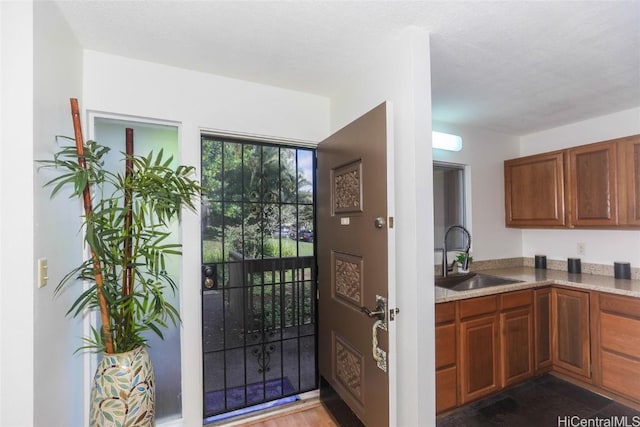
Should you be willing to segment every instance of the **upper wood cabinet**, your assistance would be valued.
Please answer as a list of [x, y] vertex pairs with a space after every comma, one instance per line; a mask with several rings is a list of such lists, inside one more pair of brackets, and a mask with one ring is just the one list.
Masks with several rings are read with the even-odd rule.
[[618, 161], [620, 173], [619, 188], [623, 209], [619, 213], [620, 219], [623, 224], [634, 226], [640, 226], [640, 135], [619, 139], [618, 142]]
[[550, 227], [565, 226], [566, 222], [565, 213], [564, 184], [565, 155], [564, 151], [559, 151], [504, 161], [505, 187], [505, 202], [506, 222], [507, 226], [546, 226]]
[[513, 227], [570, 227], [603, 228], [614, 227], [631, 228], [640, 226], [640, 134], [629, 137], [580, 146], [558, 151], [504, 161], [505, 185], [505, 209], [506, 225]]
[[618, 224], [617, 158], [616, 151], [617, 145], [615, 141], [587, 145], [569, 149], [569, 180], [570, 184], [569, 191], [571, 202], [571, 224], [575, 226], [609, 226]]

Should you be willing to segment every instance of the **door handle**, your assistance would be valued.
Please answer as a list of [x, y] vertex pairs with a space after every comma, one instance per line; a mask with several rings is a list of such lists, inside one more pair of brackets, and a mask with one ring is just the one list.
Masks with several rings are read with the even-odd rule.
[[374, 324], [372, 328], [372, 356], [378, 368], [387, 373], [387, 355], [385, 351], [378, 346], [378, 339], [377, 337], [378, 329], [383, 329], [383, 320], [377, 320]]
[[387, 353], [378, 346], [378, 330], [381, 329], [387, 331], [387, 325], [386, 317], [387, 309], [387, 298], [376, 294], [376, 306], [373, 311], [364, 306], [361, 307], [361, 311], [371, 318], [376, 318], [372, 328], [372, 356], [378, 368], [387, 373]]
[[361, 311], [366, 314], [371, 318], [377, 317], [380, 320], [384, 320], [385, 315], [385, 311], [378, 306], [376, 307], [376, 311], [372, 311], [366, 307], [362, 306], [364, 307], [361, 307]]
[[387, 300], [384, 296], [376, 295], [376, 305], [374, 310], [370, 310], [370, 309], [364, 306], [361, 307], [361, 312], [365, 313], [369, 318], [375, 318], [381, 322], [380, 328], [386, 331], [387, 327], [386, 315], [387, 309]]

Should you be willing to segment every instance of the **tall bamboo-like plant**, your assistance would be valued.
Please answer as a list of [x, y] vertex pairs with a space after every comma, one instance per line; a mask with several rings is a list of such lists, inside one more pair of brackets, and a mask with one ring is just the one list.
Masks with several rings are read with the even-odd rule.
[[88, 140], [81, 151], [75, 146], [62, 147], [51, 160], [40, 161], [42, 167], [56, 170], [61, 173], [44, 185], [52, 187], [51, 198], [64, 188], [71, 187], [71, 198], [85, 199], [84, 240], [91, 253], [90, 257], [63, 277], [56, 289], [57, 294], [79, 280], [89, 282], [90, 286], [73, 303], [67, 314], [75, 317], [83, 315], [87, 310], [100, 310], [101, 327], [92, 329], [92, 335], [85, 338], [83, 349], [113, 353], [125, 352], [146, 344], [145, 332], [152, 331], [163, 338], [162, 330], [170, 323], [177, 324], [180, 320], [178, 310], [165, 299], [164, 290], [177, 291], [176, 284], [165, 270], [166, 257], [181, 254], [181, 245], [169, 241], [171, 221], [178, 220], [183, 207], [193, 210], [202, 187], [192, 178], [195, 168], [185, 166], [171, 167], [173, 159], [164, 155], [163, 150], [144, 156], [123, 153], [126, 169], [125, 174], [106, 170], [104, 159], [110, 148]]

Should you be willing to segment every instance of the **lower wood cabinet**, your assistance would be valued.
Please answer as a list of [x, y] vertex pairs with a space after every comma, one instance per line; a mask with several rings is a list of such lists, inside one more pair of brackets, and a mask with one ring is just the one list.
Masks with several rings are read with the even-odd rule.
[[457, 356], [455, 312], [455, 302], [436, 304], [436, 329], [435, 327], [436, 345], [436, 413], [440, 413], [457, 406]]
[[501, 364], [501, 386], [505, 387], [529, 378], [534, 374], [534, 339], [532, 291], [528, 290], [500, 294], [501, 301], [500, 324], [501, 331], [500, 336]]
[[640, 401], [640, 339], [640, 300], [616, 295], [600, 294], [599, 309], [599, 330], [600, 342], [599, 351], [601, 383], [602, 387], [628, 398]]
[[591, 378], [590, 325], [589, 302], [589, 293], [581, 291], [558, 288], [552, 288], [552, 306], [553, 356], [552, 361], [553, 367], [568, 374], [586, 378]]
[[536, 374], [548, 371], [552, 368], [551, 313], [551, 287], [536, 289], [533, 291], [534, 299], [534, 369]]
[[601, 389], [640, 403], [640, 299], [604, 293], [568, 289], [555, 286], [523, 290], [436, 304], [436, 412], [440, 413], [496, 392], [540, 373], [552, 370]]
[[460, 405], [490, 394], [501, 388], [499, 363], [500, 359], [499, 346], [499, 318], [497, 314], [497, 296], [482, 297], [459, 301], [460, 320], [459, 325], [459, 337], [460, 351], [459, 355]]

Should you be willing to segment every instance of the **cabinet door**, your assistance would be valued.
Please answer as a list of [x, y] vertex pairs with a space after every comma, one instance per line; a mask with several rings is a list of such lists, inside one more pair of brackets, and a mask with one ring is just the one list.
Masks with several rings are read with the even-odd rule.
[[549, 369], [552, 365], [551, 352], [551, 288], [545, 288], [534, 290], [534, 317], [535, 321], [534, 325], [535, 367], [535, 372], [541, 372]]
[[459, 366], [460, 382], [460, 403], [462, 404], [491, 393], [500, 389], [499, 371], [498, 317], [493, 314], [471, 320], [461, 321], [460, 326], [460, 362]]
[[502, 382], [502, 386], [505, 387], [533, 376], [533, 323], [531, 306], [511, 311], [500, 313], [501, 338]]
[[578, 291], [558, 288], [554, 288], [552, 293], [553, 315], [553, 333], [554, 337], [553, 362], [554, 368], [559, 368], [586, 378], [590, 378], [591, 371], [590, 366], [589, 303], [589, 293]]
[[640, 134], [619, 140], [618, 149], [619, 153], [620, 165], [619, 183], [622, 190], [620, 208], [620, 216], [624, 217], [624, 221], [620, 221], [625, 225], [640, 226]]
[[618, 224], [617, 168], [616, 149], [617, 144], [611, 141], [577, 147], [569, 150], [569, 166], [571, 205], [571, 226], [610, 226]]
[[565, 215], [564, 166], [564, 152], [560, 151], [504, 161], [505, 189], [505, 220], [507, 226], [544, 226], [549, 227], [566, 225]]

